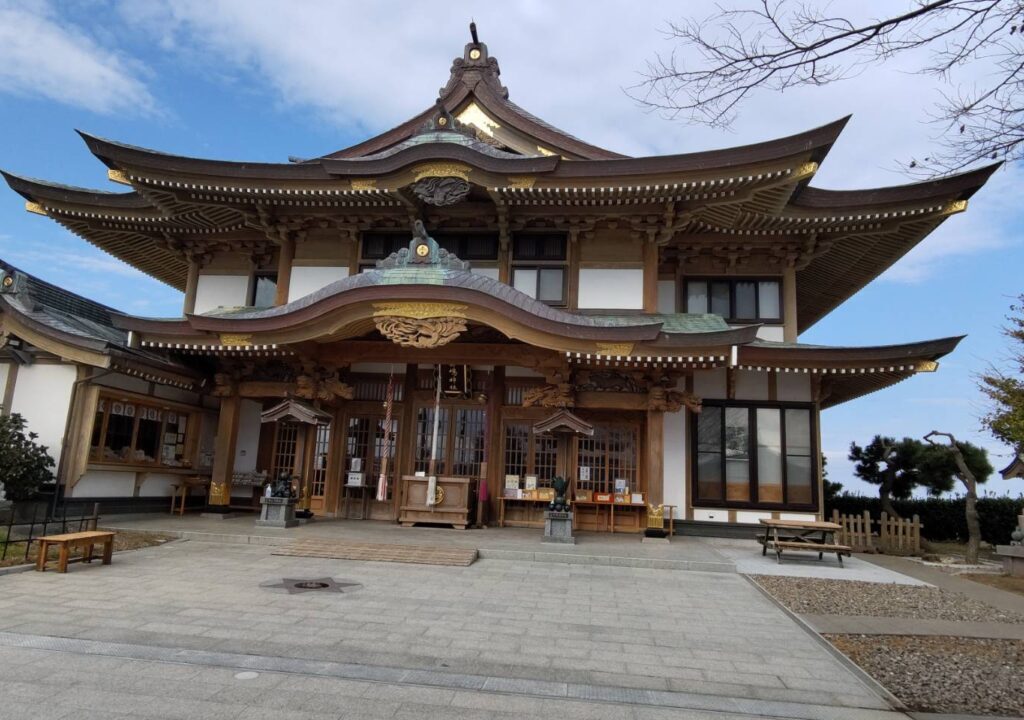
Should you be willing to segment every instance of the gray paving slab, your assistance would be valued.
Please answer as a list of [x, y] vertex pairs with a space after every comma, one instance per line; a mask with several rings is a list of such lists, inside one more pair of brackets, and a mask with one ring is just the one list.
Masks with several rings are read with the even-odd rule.
[[[198, 683], [196, 693], [180, 692], [198, 717], [227, 717], [247, 697], [230, 670], [247, 670], [282, 678], [272, 687], [250, 686], [254, 705], [322, 715], [324, 697], [345, 705], [337, 717], [394, 716], [413, 707], [467, 703], [467, 697], [537, 698], [595, 705], [612, 717], [610, 706], [638, 707], [630, 698], [687, 712], [750, 713], [755, 702], [772, 717], [871, 719], [884, 716], [887, 704], [740, 575], [725, 573], [671, 572], [648, 568], [558, 565], [553, 563], [481, 560], [469, 567], [440, 567], [274, 556], [268, 546], [188, 541], [118, 555], [112, 566], [80, 566], [67, 574], [29, 573], [0, 578], [1, 615], [22, 633], [0, 632], [0, 660], [31, 668], [59, 667], [87, 687], [80, 675], [99, 668], [113, 676], [141, 678], [135, 689], [116, 682], [97, 688], [89, 703], [47, 691], [48, 702], [89, 711], [103, 705], [113, 713], [175, 717], [178, 709], [163, 707], [175, 687]], [[363, 589], [352, 593], [282, 595], [265, 591], [260, 584], [281, 577], [326, 577], [359, 582]], [[28, 672], [16, 681], [44, 686], [46, 672]], [[569, 688], [590, 688], [595, 697], [570, 697]], [[796, 686], [811, 678], [832, 691]], [[157, 688], [158, 668], [168, 668], [165, 686]], [[773, 663], [770, 671], [755, 673], [763, 662]]]

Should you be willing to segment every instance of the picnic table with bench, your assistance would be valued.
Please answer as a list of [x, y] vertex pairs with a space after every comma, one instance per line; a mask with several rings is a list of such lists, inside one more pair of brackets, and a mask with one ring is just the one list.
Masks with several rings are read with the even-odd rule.
[[111, 563], [113, 547], [113, 540], [116, 533], [112, 531], [98, 531], [94, 530], [53, 535], [37, 538], [40, 544], [36, 567], [37, 571], [45, 571], [47, 564], [47, 554], [50, 546], [57, 546], [59, 550], [57, 570], [62, 573], [67, 572], [67, 566], [69, 562], [69, 552], [72, 547], [83, 547], [83, 554], [80, 560], [87, 563], [91, 563], [95, 545], [103, 544], [102, 563], [107, 566]]
[[775, 553], [780, 564], [783, 551], [802, 551], [817, 552], [819, 561], [825, 552], [836, 554], [839, 564], [842, 565], [842, 555], [851, 556], [851, 547], [835, 543], [834, 534], [842, 528], [838, 523], [815, 521], [768, 519], [760, 519], [760, 523], [764, 526], [764, 534], [756, 539], [763, 545], [762, 555], [765, 556], [770, 546]]

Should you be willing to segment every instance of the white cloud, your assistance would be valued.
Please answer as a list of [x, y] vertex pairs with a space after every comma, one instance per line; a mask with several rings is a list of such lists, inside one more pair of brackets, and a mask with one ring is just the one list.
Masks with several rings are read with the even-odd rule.
[[144, 82], [139, 77], [142, 68], [133, 61], [100, 46], [80, 30], [63, 21], [47, 3], [12, 0], [0, 0], [0, 91], [23, 96], [38, 96], [103, 114], [126, 112], [149, 114], [155, 110], [155, 102]]
[[[843, 188], [904, 184], [908, 179], [896, 170], [899, 162], [928, 155], [934, 129], [925, 123], [927, 109], [940, 99], [934, 79], [913, 72], [922, 56], [898, 58], [834, 86], [756, 93], [743, 108], [734, 130], [728, 133], [669, 120], [643, 110], [622, 90], [636, 84], [647, 59], [673, 48], [662, 32], [667, 20], [681, 16], [702, 17], [717, 11], [711, 0], [681, 4], [667, 0], [627, 5], [599, 0], [486, 4], [455, 0], [442, 6], [390, 1], [353, 5], [324, 0], [308, 0], [300, 5], [260, 0], [165, 0], [149, 3], [126, 3], [120, 6], [121, 19], [135, 32], [145, 31], [157, 44], [211, 74], [271, 94], [283, 111], [295, 114], [298, 133], [303, 110], [312, 110], [319, 120], [367, 136], [397, 124], [430, 105], [447, 78], [449, 65], [468, 39], [467, 20], [474, 16], [492, 55], [499, 58], [511, 99], [552, 123], [592, 143], [637, 155], [687, 152], [754, 142], [796, 133], [854, 112], [854, 117], [813, 182], [817, 186]], [[1001, 235], [986, 204], [999, 192], [989, 187], [966, 220], [956, 217], [886, 273], [890, 281], [919, 282], [951, 258], [1000, 247]], [[1003, 172], [992, 184], [1008, 188], [1013, 179]]]

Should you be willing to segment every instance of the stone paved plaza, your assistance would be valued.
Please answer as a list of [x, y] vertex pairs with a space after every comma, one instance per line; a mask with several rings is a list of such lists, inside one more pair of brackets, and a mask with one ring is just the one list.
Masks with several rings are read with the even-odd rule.
[[[68, 575], [29, 572], [0, 577], [0, 690], [4, 718], [439, 718], [511, 717], [614, 718], [898, 718], [886, 702], [739, 574], [483, 559], [468, 567], [442, 567], [274, 556], [272, 546], [184, 541], [116, 555], [112, 566], [74, 565]], [[317, 591], [294, 594], [260, 585], [293, 579], [326, 577], [362, 585], [342, 593]]]

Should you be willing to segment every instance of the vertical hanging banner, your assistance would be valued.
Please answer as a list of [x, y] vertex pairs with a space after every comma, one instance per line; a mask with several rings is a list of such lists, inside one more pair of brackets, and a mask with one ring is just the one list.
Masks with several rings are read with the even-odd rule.
[[439, 421], [440, 400], [443, 381], [443, 366], [437, 365], [434, 379], [435, 387], [435, 401], [434, 406], [431, 451], [428, 474], [428, 483], [426, 503], [432, 510], [437, 501], [437, 486], [436, 469]]
[[381, 460], [381, 469], [377, 486], [376, 501], [387, 502], [387, 488], [388, 484], [387, 477], [389, 460], [392, 454], [393, 435], [392, 430], [392, 421], [394, 398], [394, 374], [392, 370], [389, 379], [385, 402], [385, 417], [383, 423], [383, 456]]

